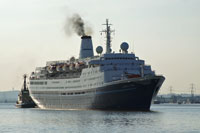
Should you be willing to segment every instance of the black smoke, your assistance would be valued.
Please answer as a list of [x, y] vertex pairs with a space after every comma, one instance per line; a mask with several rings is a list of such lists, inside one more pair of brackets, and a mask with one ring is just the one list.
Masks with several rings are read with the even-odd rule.
[[67, 18], [65, 26], [65, 31], [67, 35], [70, 35], [75, 32], [76, 34], [80, 36], [84, 36], [90, 34], [92, 34], [92, 28], [89, 26], [84, 24], [86, 23], [84, 21], [79, 14], [73, 14], [72, 16]]

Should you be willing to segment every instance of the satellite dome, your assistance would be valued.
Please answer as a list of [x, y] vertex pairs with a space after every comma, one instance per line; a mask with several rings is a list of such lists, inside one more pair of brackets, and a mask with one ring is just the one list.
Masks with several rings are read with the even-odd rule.
[[128, 43], [127, 42], [123, 42], [120, 47], [122, 47], [120, 48], [124, 51], [127, 51], [129, 47]]
[[103, 52], [103, 48], [100, 46], [99, 45], [96, 49], [96, 51], [99, 55], [100, 54]]

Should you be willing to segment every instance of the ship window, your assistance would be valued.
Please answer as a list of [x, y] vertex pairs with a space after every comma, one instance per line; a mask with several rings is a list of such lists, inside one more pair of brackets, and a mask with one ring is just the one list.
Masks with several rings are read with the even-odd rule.
[[51, 83], [59, 83], [59, 81], [54, 81]]
[[80, 82], [80, 80], [75, 80], [72, 82]]
[[30, 82], [31, 85], [43, 85], [45, 83], [43, 82]]
[[66, 93], [61, 93], [61, 95], [66, 95]]

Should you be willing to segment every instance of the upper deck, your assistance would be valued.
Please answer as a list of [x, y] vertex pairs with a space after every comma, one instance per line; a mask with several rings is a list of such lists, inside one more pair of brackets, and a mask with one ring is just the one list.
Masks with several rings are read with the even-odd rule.
[[32, 73], [31, 78], [32, 79], [63, 79], [80, 78], [81, 75], [84, 74], [83, 71], [88, 73], [89, 72], [94, 70], [91, 68], [99, 67], [98, 71], [103, 72], [111, 72], [110, 75], [112, 75], [112, 73], [118, 73], [118, 75], [122, 75], [123, 73], [127, 73], [144, 76], [145, 75], [155, 75], [154, 71], [151, 70], [151, 66], [149, 65], [145, 65], [145, 64], [144, 60], [141, 60], [132, 53], [110, 53], [108, 54], [103, 54], [100, 56], [95, 56], [91, 58], [79, 59], [68, 60], [60, 61], [53, 61], [47, 62], [45, 67], [40, 67], [36, 68], [36, 71]]
[[141, 77], [147, 75], [155, 75], [155, 72], [151, 70], [151, 66], [150, 65], [146, 65], [144, 60], [142, 60], [137, 57], [136, 57], [134, 53], [129, 53], [128, 50], [129, 46], [128, 43], [124, 42], [120, 45], [120, 53], [116, 53], [112, 52], [111, 45], [111, 34], [113, 31], [110, 26], [112, 25], [108, 23], [108, 20], [106, 20], [106, 29], [101, 32], [107, 33], [106, 34], [106, 49], [105, 53], [101, 53], [103, 52], [103, 48], [99, 45], [96, 49], [97, 54], [98, 52], [98, 56], [94, 56], [93, 49], [92, 39], [91, 36], [87, 36], [85, 35], [81, 37], [81, 45], [80, 49], [79, 58], [72, 57], [68, 60], [56, 61], [48, 61], [44, 67], [39, 67], [31, 74], [30, 79], [61, 79], [80, 78], [82, 74], [86, 75], [85, 73], [92, 73], [93, 69], [91, 68], [96, 68], [98, 67], [99, 72], [104, 73], [105, 77], [109, 80], [107, 81], [112, 81], [113, 76], [116, 77], [120, 77], [121, 75], [132, 74], [130, 75], [135, 75], [135, 77]]

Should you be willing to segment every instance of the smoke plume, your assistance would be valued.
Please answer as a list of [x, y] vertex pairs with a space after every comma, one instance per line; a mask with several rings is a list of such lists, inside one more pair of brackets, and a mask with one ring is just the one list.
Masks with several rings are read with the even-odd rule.
[[71, 17], [67, 18], [65, 26], [65, 31], [67, 35], [72, 35], [70, 34], [75, 33], [80, 36], [91, 35], [92, 33], [92, 28], [89, 26], [84, 24], [86, 23], [84, 21], [79, 14], [73, 14]]

